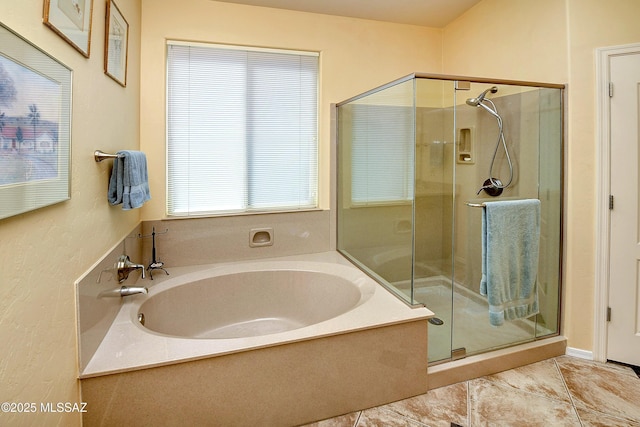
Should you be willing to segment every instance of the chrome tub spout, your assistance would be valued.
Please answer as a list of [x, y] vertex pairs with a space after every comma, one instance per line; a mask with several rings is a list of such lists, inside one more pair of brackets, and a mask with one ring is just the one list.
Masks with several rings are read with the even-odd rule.
[[145, 287], [134, 287], [122, 286], [118, 288], [101, 292], [98, 296], [98, 298], [126, 297], [127, 296], [139, 294], [148, 294], [148, 289]]
[[126, 296], [138, 294], [148, 294], [148, 289], [145, 287], [132, 287], [122, 286], [120, 289], [120, 296], [124, 297]]

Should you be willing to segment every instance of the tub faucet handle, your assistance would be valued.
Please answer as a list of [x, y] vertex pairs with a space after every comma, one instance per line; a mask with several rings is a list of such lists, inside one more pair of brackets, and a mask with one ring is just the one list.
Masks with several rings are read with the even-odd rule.
[[117, 274], [119, 283], [121, 283], [128, 278], [130, 272], [137, 269], [141, 269], [141, 276], [144, 280], [145, 276], [145, 265], [132, 263], [127, 255], [121, 255], [118, 259], [116, 266], [117, 270]]

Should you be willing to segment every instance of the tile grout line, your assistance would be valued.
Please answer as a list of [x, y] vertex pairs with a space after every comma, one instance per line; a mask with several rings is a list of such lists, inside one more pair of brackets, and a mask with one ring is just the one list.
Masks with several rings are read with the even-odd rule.
[[[486, 375], [475, 380], [483, 380], [489, 383], [494, 387], [504, 390], [511, 390], [525, 396], [529, 395], [546, 401], [562, 405], [569, 405], [577, 416], [577, 409], [574, 404], [570, 393], [568, 393], [567, 387], [564, 382], [564, 378], [560, 375], [560, 379], [570, 400], [568, 401], [549, 396], [536, 392], [520, 388], [515, 385], [504, 383], [490, 379]], [[576, 418], [580, 421], [579, 417]]]
[[357, 416], [355, 421], [352, 427], [357, 427], [359, 423], [359, 421], [362, 415], [363, 411], [362, 410], [358, 412], [358, 416]]
[[[382, 411], [401, 417], [402, 419], [406, 421], [407, 420], [413, 423], [415, 423], [420, 424], [420, 425], [425, 427], [429, 427], [429, 426], [420, 420], [410, 415], [395, 411], [395, 410], [391, 409], [383, 408], [379, 406], [378, 408]], [[382, 405], [385, 406], [387, 405]]]
[[571, 404], [573, 410], [581, 426], [584, 426], [584, 424], [577, 409], [575, 401], [573, 396], [570, 391], [563, 374], [558, 363], [557, 358], [553, 358], [554, 365], [559, 375], [566, 392], [569, 397]]

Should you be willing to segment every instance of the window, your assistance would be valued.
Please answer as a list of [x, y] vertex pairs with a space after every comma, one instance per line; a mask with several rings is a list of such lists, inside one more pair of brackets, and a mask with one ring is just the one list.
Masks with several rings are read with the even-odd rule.
[[169, 42], [167, 56], [167, 77], [168, 215], [183, 216], [236, 212], [306, 209], [317, 207], [317, 93], [318, 55], [314, 53], [238, 48], [223, 46]]

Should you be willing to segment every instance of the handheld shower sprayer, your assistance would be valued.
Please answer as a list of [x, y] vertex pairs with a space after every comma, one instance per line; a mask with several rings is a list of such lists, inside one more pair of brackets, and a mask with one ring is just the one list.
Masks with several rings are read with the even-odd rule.
[[470, 98], [466, 100], [466, 103], [471, 106], [477, 107], [478, 106], [482, 106], [481, 102], [485, 99], [486, 95], [490, 92], [493, 93], [497, 93], [498, 89], [496, 86], [494, 86], [488, 89], [487, 89], [481, 93], [478, 97], [474, 98]]
[[[489, 99], [484, 99], [489, 92], [497, 93], [498, 89], [495, 85], [484, 91], [475, 98], [470, 98], [466, 100], [466, 104], [473, 107], [480, 107], [485, 110], [497, 119], [499, 130], [498, 137], [489, 170], [489, 177], [478, 191], [477, 194], [484, 191], [489, 195], [494, 197], [498, 196], [502, 193], [503, 189], [508, 187], [512, 183], [514, 175], [513, 166], [504, 136], [502, 117], [498, 113], [497, 108], [493, 102]], [[509, 181], [504, 185], [500, 179], [493, 177], [493, 168], [496, 158], [498, 150], [501, 144], [503, 146], [510, 173]]]

